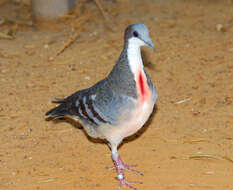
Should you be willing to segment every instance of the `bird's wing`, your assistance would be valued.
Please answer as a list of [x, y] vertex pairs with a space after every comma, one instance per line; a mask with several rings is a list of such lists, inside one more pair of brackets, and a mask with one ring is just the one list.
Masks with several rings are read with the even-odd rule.
[[[122, 116], [121, 113], [127, 109], [130, 115], [130, 110], [132, 110], [135, 102], [133, 98], [128, 96], [124, 94], [120, 94], [114, 91], [108, 84], [105, 80], [103, 80], [98, 83], [91, 88], [89, 89], [88, 93], [84, 96], [82, 101], [80, 101], [84, 103], [83, 109], [85, 106], [86, 113], [99, 125], [107, 123], [114, 126], [118, 123], [119, 119], [120, 116], [122, 120]], [[127, 114], [124, 116], [127, 117]]]
[[127, 119], [128, 115], [132, 109], [134, 105], [134, 99], [128, 95], [120, 94], [114, 91], [108, 84], [104, 79], [90, 88], [82, 90], [76, 92], [70, 96], [64, 99], [56, 99], [53, 103], [61, 104], [60, 105], [52, 109], [45, 114], [50, 115], [55, 119], [66, 115], [70, 115], [81, 121], [85, 125], [96, 127], [107, 124], [112, 126], [116, 125], [119, 121], [119, 117], [123, 118], [122, 116], [122, 112], [127, 113], [123, 115]]

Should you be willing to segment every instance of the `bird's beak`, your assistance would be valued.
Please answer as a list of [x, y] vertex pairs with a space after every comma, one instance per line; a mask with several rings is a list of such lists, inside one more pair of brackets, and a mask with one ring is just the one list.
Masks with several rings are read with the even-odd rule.
[[149, 41], [148, 39], [145, 43], [155, 51], [156, 50], [153, 43], [151, 39], [149, 37]]

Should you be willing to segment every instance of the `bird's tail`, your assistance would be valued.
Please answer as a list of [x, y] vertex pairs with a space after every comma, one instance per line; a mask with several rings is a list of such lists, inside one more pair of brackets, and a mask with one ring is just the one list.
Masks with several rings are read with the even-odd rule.
[[52, 103], [59, 104], [60, 104], [60, 105], [50, 110], [44, 115], [49, 116], [50, 116], [55, 119], [62, 117], [66, 115], [70, 114], [69, 111], [68, 107], [66, 103], [66, 100], [64, 99], [57, 99], [53, 101], [52, 102]]

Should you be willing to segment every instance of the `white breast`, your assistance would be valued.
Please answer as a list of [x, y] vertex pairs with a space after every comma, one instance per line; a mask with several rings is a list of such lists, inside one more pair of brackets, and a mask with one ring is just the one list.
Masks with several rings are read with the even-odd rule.
[[111, 130], [107, 130], [105, 131], [106, 133], [105, 135], [108, 141], [112, 144], [116, 144], [118, 145], [124, 138], [132, 135], [138, 131], [146, 122], [151, 114], [153, 110], [154, 105], [155, 104], [150, 101], [151, 102], [145, 102], [142, 104], [138, 105], [136, 109], [131, 112], [131, 116], [126, 120], [123, 121], [118, 124], [118, 126], [111, 127]]

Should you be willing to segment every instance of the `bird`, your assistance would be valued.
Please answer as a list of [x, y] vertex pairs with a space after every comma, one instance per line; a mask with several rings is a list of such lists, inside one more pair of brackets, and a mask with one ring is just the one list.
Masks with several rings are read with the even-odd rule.
[[131, 169], [132, 165], [126, 165], [122, 160], [118, 152], [118, 146], [122, 143], [123, 139], [136, 133], [146, 122], [150, 116], [153, 110], [157, 100], [157, 92], [147, 72], [144, 68], [141, 52], [141, 46], [148, 46], [154, 50], [155, 50], [153, 43], [149, 35], [148, 29], [146, 25], [140, 23], [130, 25], [125, 29], [124, 36], [124, 42], [123, 49], [118, 59], [112, 69], [106, 77], [88, 88], [78, 91], [63, 99], [56, 99], [52, 102], [60, 105], [48, 111], [45, 115], [53, 118], [54, 119], [69, 116], [82, 125], [87, 134], [93, 138], [106, 139], [111, 150], [114, 166], [110, 169], [116, 169], [117, 173], [117, 180], [119, 180], [118, 190], [124, 185], [133, 190], [138, 190], [131, 184], [137, 184], [141, 182], [132, 182], [125, 179], [124, 171], [134, 172], [140, 175], [144, 175], [141, 172]]

